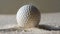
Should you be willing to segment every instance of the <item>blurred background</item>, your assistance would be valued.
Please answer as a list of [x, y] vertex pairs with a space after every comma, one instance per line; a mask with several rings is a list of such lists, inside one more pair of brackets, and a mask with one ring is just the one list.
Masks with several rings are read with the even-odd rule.
[[40, 24], [55, 25], [53, 26], [58, 25], [60, 25], [60, 0], [0, 0], [0, 27], [4, 26], [4, 27], [8, 25], [11, 26], [9, 25], [13, 25], [17, 24], [16, 19], [16, 14], [20, 7], [27, 4], [32, 4], [38, 8], [40, 10], [41, 14], [41, 19]]

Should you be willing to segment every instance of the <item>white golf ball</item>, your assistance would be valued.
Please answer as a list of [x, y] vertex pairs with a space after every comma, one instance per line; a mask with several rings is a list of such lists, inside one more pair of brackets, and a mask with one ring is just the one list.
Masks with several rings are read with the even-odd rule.
[[35, 6], [31, 5], [25, 5], [21, 7], [18, 11], [16, 16], [17, 22], [20, 27], [34, 27], [38, 25], [40, 20], [40, 12], [39, 11]]

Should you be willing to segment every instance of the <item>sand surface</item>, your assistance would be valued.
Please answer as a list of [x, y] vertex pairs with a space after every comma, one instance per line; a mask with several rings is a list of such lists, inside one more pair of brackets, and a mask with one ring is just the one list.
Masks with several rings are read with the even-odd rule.
[[21, 31], [20, 30], [18, 31], [1, 31], [0, 34], [60, 34], [60, 31], [48, 31], [40, 29], [38, 29], [32, 28], [34, 29], [30, 29], [27, 31], [23, 31], [25, 30]]
[[[48, 13], [44, 14], [41, 14], [41, 20], [40, 24], [45, 24], [54, 26], [58, 25], [56, 26], [60, 26], [60, 13]], [[4, 15], [0, 15], [0, 29], [10, 28], [16, 25], [17, 25], [16, 19], [16, 15], [6, 15], [2, 14]], [[0, 31], [0, 34], [60, 34], [60, 31], [48, 31], [40, 29], [32, 29], [32, 31], [28, 31], [26, 32], [18, 30], [20, 31]]]

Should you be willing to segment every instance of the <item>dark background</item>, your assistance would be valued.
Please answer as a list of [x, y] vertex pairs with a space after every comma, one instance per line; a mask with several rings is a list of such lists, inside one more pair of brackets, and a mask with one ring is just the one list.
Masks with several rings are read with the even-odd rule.
[[60, 12], [60, 0], [0, 0], [0, 14], [16, 14], [16, 13], [20, 7], [26, 4], [32, 4], [36, 6], [41, 12], [42, 13], [53, 13]]

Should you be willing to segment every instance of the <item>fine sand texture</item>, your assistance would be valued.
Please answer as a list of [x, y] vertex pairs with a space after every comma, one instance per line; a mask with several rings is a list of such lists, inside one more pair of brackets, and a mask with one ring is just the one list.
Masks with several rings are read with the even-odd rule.
[[[22, 30], [22, 31], [19, 29], [15, 31], [3, 31], [5, 30], [1, 31], [0, 30], [0, 34], [60, 34], [60, 31], [50, 31], [41, 29], [33, 28], [32, 29], [28, 29], [28, 31]], [[54, 26], [60, 26], [60, 13], [48, 13], [44, 14], [41, 14], [41, 20], [39, 24], [44, 24]], [[1, 14], [0, 15], [0, 29], [6, 29], [11, 28], [16, 25], [17, 25], [16, 19], [16, 15], [10, 15], [12, 14], [9, 15], [5, 14], [7, 15]]]

